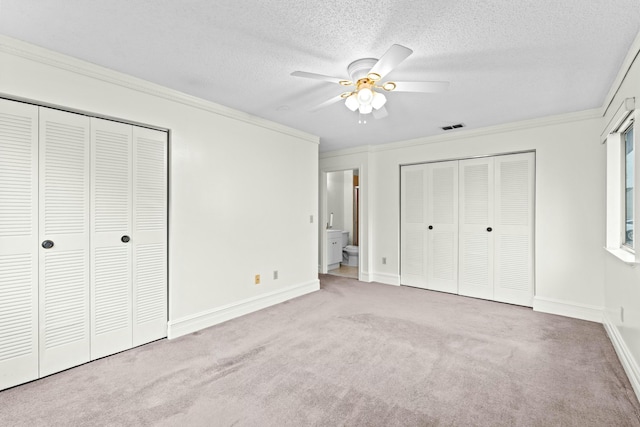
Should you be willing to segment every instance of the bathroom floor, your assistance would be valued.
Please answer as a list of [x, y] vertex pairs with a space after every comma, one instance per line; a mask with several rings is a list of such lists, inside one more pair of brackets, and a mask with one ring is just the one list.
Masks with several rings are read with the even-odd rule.
[[331, 270], [327, 273], [329, 274], [342, 277], [354, 278], [358, 279], [358, 267], [356, 266], [348, 266], [340, 265], [340, 267], [336, 269], [332, 270]]

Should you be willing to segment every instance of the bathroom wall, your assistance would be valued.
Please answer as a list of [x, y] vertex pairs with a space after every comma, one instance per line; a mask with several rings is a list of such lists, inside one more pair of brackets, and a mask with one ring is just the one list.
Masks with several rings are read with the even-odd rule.
[[352, 244], [353, 234], [353, 182], [354, 170], [346, 170], [344, 171], [338, 171], [327, 173], [327, 211], [329, 215], [333, 212], [333, 229], [345, 230], [349, 232], [349, 240], [348, 244]]
[[353, 241], [353, 170], [344, 171], [344, 182], [343, 215], [343, 230], [348, 231], [349, 235], [348, 244], [351, 245]]
[[332, 229], [344, 230], [344, 174], [341, 170], [337, 172], [332, 172], [327, 174], [327, 211], [330, 216], [326, 218], [328, 222], [331, 214], [333, 213]]

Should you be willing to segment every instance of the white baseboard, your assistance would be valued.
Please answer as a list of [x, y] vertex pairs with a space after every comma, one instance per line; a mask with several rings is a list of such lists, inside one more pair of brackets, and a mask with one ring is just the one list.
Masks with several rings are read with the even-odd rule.
[[636, 361], [632, 355], [622, 336], [620, 334], [618, 329], [611, 321], [608, 315], [604, 312], [603, 317], [603, 325], [611, 341], [621, 363], [627, 375], [637, 397], [640, 399], [640, 369]]
[[534, 297], [533, 306], [534, 311], [552, 314], [600, 323], [602, 323], [603, 315], [603, 308], [601, 307], [587, 305], [563, 301], [540, 297]]
[[168, 338], [172, 339], [239, 317], [297, 297], [319, 290], [320, 288], [319, 279], [308, 282], [254, 297], [178, 319], [168, 323]]
[[379, 273], [373, 273], [371, 276], [371, 281], [380, 283], [384, 284], [400, 286], [400, 278], [397, 274]]

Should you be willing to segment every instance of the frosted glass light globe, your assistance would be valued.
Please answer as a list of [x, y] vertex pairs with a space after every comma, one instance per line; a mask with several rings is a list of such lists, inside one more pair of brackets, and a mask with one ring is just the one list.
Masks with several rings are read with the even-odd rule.
[[386, 97], [383, 93], [374, 92], [373, 94], [373, 98], [371, 102], [372, 107], [377, 110], [384, 106], [386, 102]]
[[368, 88], [363, 88], [358, 91], [357, 96], [359, 102], [361, 106], [364, 104], [370, 104], [373, 98], [373, 92]]
[[361, 114], [368, 114], [372, 112], [372, 108], [371, 104], [361, 104], [359, 108], [360, 115]]
[[356, 94], [353, 94], [346, 98], [346, 99], [345, 103], [346, 107], [350, 109], [351, 111], [355, 111], [359, 108], [359, 103]]

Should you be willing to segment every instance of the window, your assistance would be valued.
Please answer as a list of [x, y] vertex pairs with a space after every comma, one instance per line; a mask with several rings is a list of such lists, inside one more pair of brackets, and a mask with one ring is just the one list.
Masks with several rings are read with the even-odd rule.
[[623, 204], [624, 222], [623, 237], [622, 241], [624, 246], [633, 250], [634, 223], [633, 219], [634, 209], [634, 154], [633, 123], [623, 132], [622, 139], [622, 143], [624, 147], [624, 189]]
[[640, 173], [636, 174], [636, 165], [640, 165], [640, 151], [636, 150], [635, 131], [635, 125], [640, 119], [640, 109], [635, 109], [635, 98], [626, 98], [612, 115], [601, 135], [602, 139], [606, 145], [606, 238], [605, 249], [624, 262], [631, 264], [640, 264], [640, 244], [637, 249], [634, 241], [635, 225], [640, 223], [640, 195], [635, 194], [636, 188], [640, 188]]

